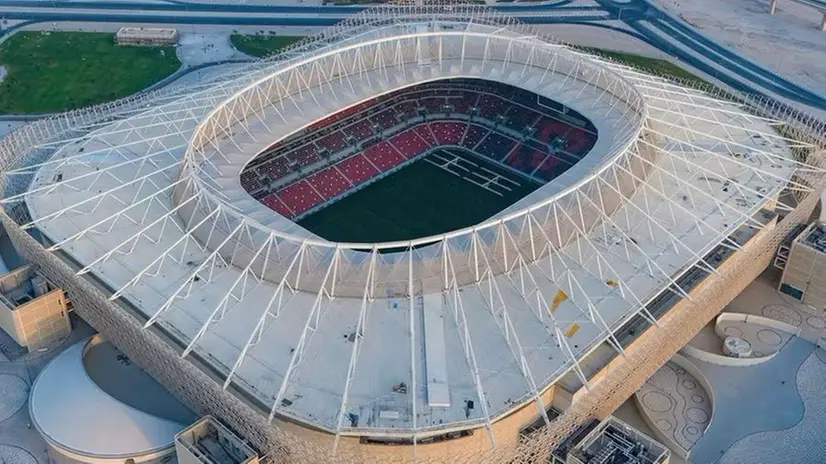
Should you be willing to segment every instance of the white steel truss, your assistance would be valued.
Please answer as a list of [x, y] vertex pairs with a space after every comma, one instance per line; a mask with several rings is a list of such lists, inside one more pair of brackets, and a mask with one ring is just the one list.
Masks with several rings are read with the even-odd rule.
[[[775, 104], [746, 99], [733, 101], [567, 48], [506, 16], [481, 7], [463, 6], [444, 19], [444, 6], [371, 9], [294, 46], [277, 57], [192, 88], [178, 88], [37, 122], [0, 142], [0, 155], [14, 160], [4, 172], [1, 206], [24, 230], [42, 233], [44, 248], [71, 256], [78, 274], [104, 283], [114, 304], [127, 301], [141, 312], [143, 328], [161, 327], [178, 340], [182, 358], [196, 355], [222, 376], [223, 390], [235, 385], [265, 406], [263, 416], [293, 418], [335, 434], [335, 448], [344, 435], [405, 437], [414, 444], [433, 434], [482, 427], [492, 448], [498, 445], [493, 423], [516, 408], [528, 405], [547, 423], [545, 391], [569, 372], [588, 390], [597, 368], [588, 356], [602, 344], [626, 356], [619, 329], [632, 320], [659, 327], [658, 295], [673, 294], [690, 300], [691, 288], [683, 277], [692, 269], [716, 275], [715, 254], [748, 252], [747, 237], [766, 226], [772, 213], [795, 210], [790, 198], [813, 192], [811, 176], [825, 174], [807, 158], [822, 142], [799, 136], [794, 127], [811, 123]], [[304, 232], [251, 198], [239, 186], [240, 170], [266, 147], [342, 109], [418, 83], [469, 76], [522, 86], [576, 109], [600, 130], [597, 143], [574, 178], [543, 186], [532, 199], [473, 227], [401, 243], [334, 243]], [[429, 406], [427, 350], [440, 345], [449, 374], [450, 405]], [[443, 341], [421, 328], [431, 313], [443, 321]]]

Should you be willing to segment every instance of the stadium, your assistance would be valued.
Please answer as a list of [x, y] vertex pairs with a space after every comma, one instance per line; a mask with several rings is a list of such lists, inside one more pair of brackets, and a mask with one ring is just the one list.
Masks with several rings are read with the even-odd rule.
[[[607, 417], [766, 266], [781, 240], [814, 212], [824, 180], [818, 127], [782, 106], [690, 87], [567, 47], [503, 15], [477, 5], [383, 6], [367, 10], [269, 60], [196, 87], [179, 87], [40, 121], [2, 141], [2, 221], [18, 251], [68, 292], [79, 314], [195, 412], [215, 416], [275, 462], [394, 461], [529, 462], [547, 460], [552, 449], [588, 420]], [[555, 407], [563, 396], [573, 397], [565, 410]]]

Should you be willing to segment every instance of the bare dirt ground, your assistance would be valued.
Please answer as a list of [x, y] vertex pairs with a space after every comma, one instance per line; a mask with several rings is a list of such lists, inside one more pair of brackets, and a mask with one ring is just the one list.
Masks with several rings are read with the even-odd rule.
[[819, 30], [821, 14], [815, 9], [786, 0], [779, 0], [775, 15], [768, 15], [768, 0], [654, 0], [658, 4], [712, 38], [773, 71], [815, 91], [826, 93], [826, 33]]

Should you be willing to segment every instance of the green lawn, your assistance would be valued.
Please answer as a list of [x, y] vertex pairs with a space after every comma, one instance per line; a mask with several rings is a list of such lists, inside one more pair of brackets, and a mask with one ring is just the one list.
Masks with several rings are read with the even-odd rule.
[[669, 61], [629, 53], [597, 48], [582, 48], [583, 50], [610, 58], [618, 62], [644, 71], [648, 71], [668, 76], [686, 80], [693, 84], [701, 86], [709, 85], [709, 82], [696, 75]]
[[[484, 162], [486, 168], [515, 180], [520, 184], [520, 188], [514, 188], [508, 195], [500, 196], [420, 159], [396, 172], [300, 220], [297, 224], [330, 241], [370, 242], [404, 240], [443, 233], [478, 223], [494, 215], [536, 189], [539, 185], [519, 177], [495, 165]], [[478, 164], [484, 163], [473, 155], [465, 154], [468, 159]]]
[[26, 31], [17, 33], [0, 45], [0, 63], [6, 67], [8, 74], [0, 85], [0, 113], [33, 113], [62, 111], [115, 100], [137, 92], [173, 73], [181, 66], [173, 47], [135, 47], [117, 46], [114, 42], [114, 35], [107, 33], [61, 32], [44, 32]]
[[289, 46], [295, 42], [304, 38], [303, 36], [271, 35], [248, 35], [232, 34], [230, 38], [232, 45], [240, 51], [248, 55], [256, 57], [265, 57], [270, 55], [285, 47]]

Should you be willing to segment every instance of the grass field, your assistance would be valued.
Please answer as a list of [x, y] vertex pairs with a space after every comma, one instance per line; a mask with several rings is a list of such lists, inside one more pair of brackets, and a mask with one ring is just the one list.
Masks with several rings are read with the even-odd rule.
[[291, 44], [305, 37], [302, 36], [270, 35], [248, 35], [232, 34], [230, 37], [231, 42], [234, 47], [245, 54], [256, 57], [266, 57]]
[[118, 99], [139, 91], [171, 74], [181, 66], [173, 47], [131, 47], [117, 46], [114, 42], [114, 35], [107, 33], [61, 32], [44, 32], [26, 31], [17, 33], [0, 45], [0, 64], [6, 67], [8, 74], [0, 85], [0, 113], [27, 113], [54, 112], [82, 107]]
[[[521, 178], [494, 165], [485, 163], [485, 168], [518, 181], [522, 185], [505, 196], [500, 196], [431, 164], [424, 159], [420, 159], [398, 171], [302, 219], [299, 225], [330, 241], [369, 242], [404, 240], [443, 233], [478, 223], [492, 216], [536, 189], [539, 185]], [[463, 155], [476, 162], [481, 161], [471, 155]]]
[[660, 59], [652, 58], [640, 55], [604, 49], [594, 48], [583, 48], [583, 50], [592, 52], [612, 59], [620, 63], [645, 71], [649, 71], [658, 74], [685, 80], [692, 84], [700, 86], [714, 85], [702, 78], [669, 61]]

